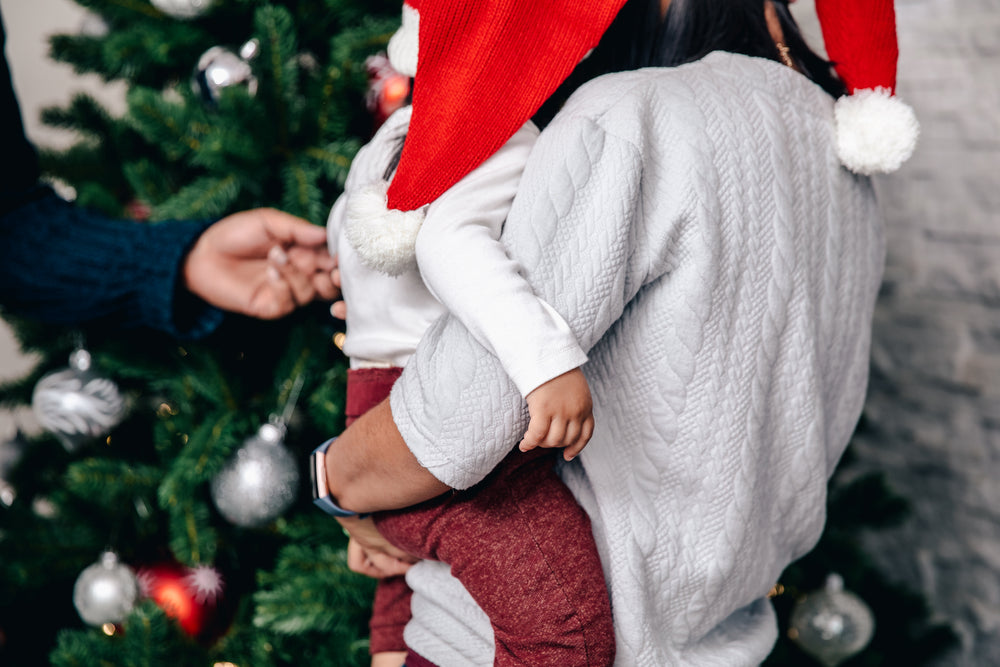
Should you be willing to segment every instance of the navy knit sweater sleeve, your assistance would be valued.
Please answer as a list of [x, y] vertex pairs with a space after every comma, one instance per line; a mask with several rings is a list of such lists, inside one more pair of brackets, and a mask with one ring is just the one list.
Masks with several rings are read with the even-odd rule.
[[73, 324], [100, 320], [127, 326], [146, 326], [183, 337], [200, 337], [217, 328], [223, 314], [179, 287], [180, 262], [209, 222], [174, 221], [152, 224], [113, 219], [64, 201], [40, 182], [36, 153], [24, 134], [21, 118], [3, 48], [6, 37], [0, 17], [0, 146], [4, 147], [0, 167], [0, 303], [6, 311], [47, 322]]

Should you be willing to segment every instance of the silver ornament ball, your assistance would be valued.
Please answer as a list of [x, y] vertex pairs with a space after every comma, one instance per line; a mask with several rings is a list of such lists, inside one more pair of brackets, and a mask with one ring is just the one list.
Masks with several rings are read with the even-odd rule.
[[269, 423], [262, 426], [255, 435], [247, 439], [211, 482], [211, 495], [217, 509], [229, 522], [242, 527], [262, 526], [278, 517], [292, 505], [297, 495], [300, 475], [293, 454], [282, 444], [283, 430], [281, 426]]
[[[207, 104], [217, 104], [223, 90], [243, 85], [251, 97], [256, 94], [258, 82], [247, 59], [230, 50], [220, 46], [214, 46], [201, 55], [196, 66], [192, 84], [194, 89]], [[247, 42], [240, 51], [255, 54]]]
[[78, 577], [74, 586], [73, 603], [83, 621], [93, 626], [100, 626], [106, 623], [120, 623], [134, 607], [139, 591], [137, 579], [131, 568], [119, 562], [116, 555], [109, 551], [102, 554], [98, 562], [84, 569]]
[[125, 414], [125, 401], [116, 384], [109, 379], [97, 375], [91, 368], [90, 354], [86, 350], [78, 349], [70, 356], [70, 368], [45, 375], [33, 389], [32, 406], [35, 417], [43, 428], [57, 436], [68, 451], [73, 451], [88, 440], [106, 435], [120, 423]]
[[213, 4], [215, 0], [150, 0], [152, 5], [165, 14], [174, 18], [183, 19], [188, 19], [200, 16], [206, 12]]
[[868, 606], [856, 595], [843, 589], [843, 580], [839, 575], [831, 574], [828, 578], [824, 589], [810, 594], [796, 604], [792, 611], [790, 621], [791, 637], [806, 652], [828, 667], [833, 667], [862, 651], [873, 637], [875, 618]]

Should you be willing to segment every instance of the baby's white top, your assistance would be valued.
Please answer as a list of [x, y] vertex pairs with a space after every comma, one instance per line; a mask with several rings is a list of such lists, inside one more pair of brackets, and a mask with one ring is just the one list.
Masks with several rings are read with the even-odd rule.
[[536, 296], [522, 276], [519, 264], [508, 257], [499, 237], [526, 162], [539, 133], [532, 122], [525, 124], [498, 152], [429, 205], [416, 242], [417, 267], [394, 277], [366, 266], [346, 238], [344, 227], [347, 199], [356, 191], [380, 180], [410, 121], [410, 106], [394, 113], [353, 161], [343, 194], [335, 203], [328, 220], [330, 252], [337, 253], [348, 314], [344, 351], [351, 359], [351, 367], [404, 366], [429, 325], [448, 311], [460, 319], [480, 344], [499, 359], [523, 396], [544, 382], [583, 364], [587, 358], [562, 317], [547, 303]]

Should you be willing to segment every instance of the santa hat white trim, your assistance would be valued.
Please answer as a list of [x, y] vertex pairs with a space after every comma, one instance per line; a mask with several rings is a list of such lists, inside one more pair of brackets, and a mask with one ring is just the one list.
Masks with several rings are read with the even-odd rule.
[[402, 10], [402, 20], [400, 28], [391, 37], [387, 47], [387, 52], [390, 63], [395, 70], [406, 76], [412, 77], [416, 75], [418, 60], [419, 34], [419, 12], [408, 4], [404, 4]]
[[387, 208], [387, 196], [388, 182], [382, 181], [366, 187], [348, 199], [346, 212], [345, 235], [366, 266], [394, 277], [416, 267], [415, 248], [417, 235], [425, 217], [424, 209], [409, 211], [391, 210]]
[[853, 172], [865, 175], [894, 172], [913, 154], [919, 134], [919, 125], [912, 108], [892, 95], [892, 91], [886, 88], [856, 90], [852, 95], [840, 97], [834, 108], [836, 131], [837, 152], [841, 162]]

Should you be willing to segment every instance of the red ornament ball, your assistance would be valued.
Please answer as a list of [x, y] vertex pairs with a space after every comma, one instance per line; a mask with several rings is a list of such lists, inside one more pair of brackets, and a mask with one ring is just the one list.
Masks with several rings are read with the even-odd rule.
[[395, 111], [406, 105], [410, 92], [411, 85], [410, 78], [400, 73], [393, 68], [384, 54], [377, 54], [366, 59], [365, 64], [368, 77], [368, 87], [366, 95], [366, 104], [368, 109], [373, 115], [376, 129]]
[[175, 619], [187, 635], [200, 640], [209, 640], [224, 631], [225, 617], [221, 606], [222, 578], [216, 570], [208, 566], [189, 568], [176, 563], [163, 563], [139, 568], [136, 574], [143, 597], [151, 599], [169, 616]]

